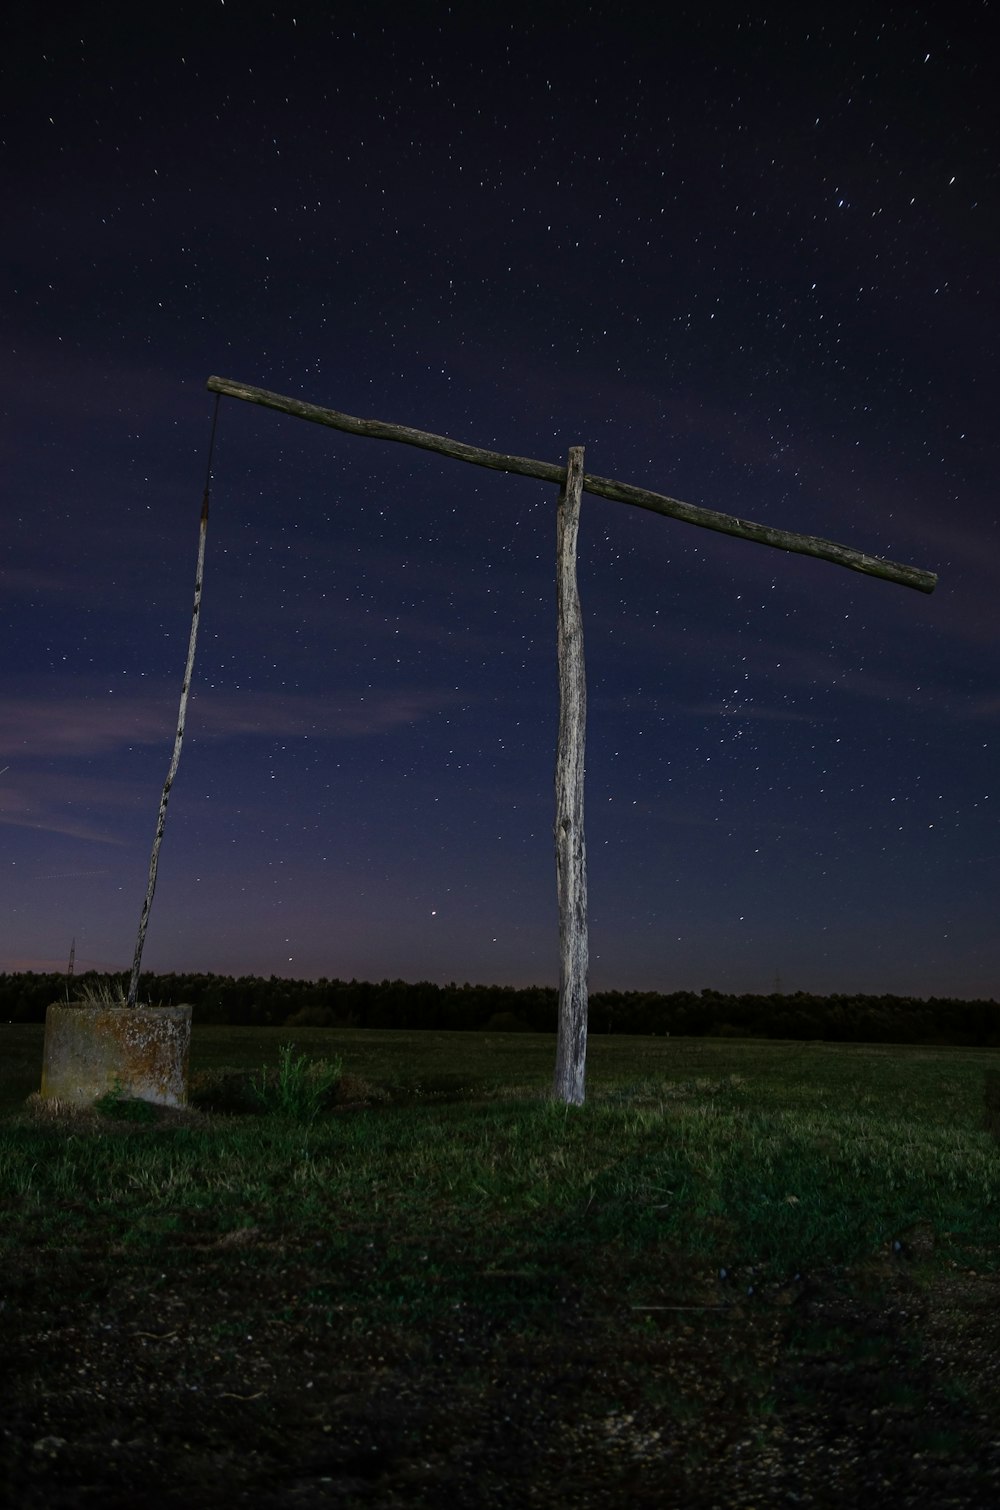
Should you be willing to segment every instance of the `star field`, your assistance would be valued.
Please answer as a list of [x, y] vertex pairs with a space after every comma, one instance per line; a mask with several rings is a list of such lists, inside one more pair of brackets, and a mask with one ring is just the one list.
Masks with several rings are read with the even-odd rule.
[[[3, 698], [0, 702], [0, 969], [61, 969], [75, 937], [77, 968], [126, 969], [133, 948], [186, 650], [215, 373], [345, 411], [554, 462], [584, 444], [587, 471], [939, 572], [933, 596], [585, 495], [579, 564], [588, 674], [587, 826], [593, 988], [787, 990], [987, 996], [998, 994], [996, 343], [997, 151], [990, 63], [996, 7], [840, 7], [827, 18], [735, 6], [670, 8], [643, 23], [607, 6], [282, 8], [209, 2], [152, 15], [84, 4], [68, 19], [17, 17], [1, 52], [7, 261], [2, 337]], [[552, 778], [556, 725], [554, 488], [221, 400], [198, 660], [144, 958], [147, 969], [553, 984], [557, 967]]]

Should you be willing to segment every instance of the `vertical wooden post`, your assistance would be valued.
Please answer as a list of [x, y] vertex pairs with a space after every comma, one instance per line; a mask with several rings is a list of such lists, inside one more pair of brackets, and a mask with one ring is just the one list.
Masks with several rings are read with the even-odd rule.
[[584, 447], [569, 449], [566, 482], [559, 496], [557, 520], [557, 644], [560, 703], [555, 779], [556, 808], [554, 829], [556, 853], [560, 960], [558, 1040], [553, 1094], [557, 1100], [578, 1105], [584, 1102], [588, 1003], [587, 973], [589, 960], [584, 805], [586, 690], [582, 621], [576, 571], [578, 530], [583, 484]]

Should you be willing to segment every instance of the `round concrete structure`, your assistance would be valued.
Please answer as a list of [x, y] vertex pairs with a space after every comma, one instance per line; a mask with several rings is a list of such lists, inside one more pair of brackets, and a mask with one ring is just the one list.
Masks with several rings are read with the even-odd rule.
[[85, 1104], [118, 1089], [123, 1096], [165, 1106], [183, 1106], [187, 1099], [187, 1081], [192, 1009], [189, 1005], [149, 1007], [61, 1003], [48, 1006], [46, 1017], [41, 1090], [41, 1096]]

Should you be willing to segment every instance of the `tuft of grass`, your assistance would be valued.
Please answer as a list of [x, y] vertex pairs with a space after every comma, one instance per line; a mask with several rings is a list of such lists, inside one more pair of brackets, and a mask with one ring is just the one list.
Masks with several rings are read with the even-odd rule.
[[265, 1114], [280, 1120], [298, 1123], [311, 1123], [332, 1100], [342, 1076], [342, 1060], [311, 1059], [305, 1054], [296, 1055], [294, 1045], [288, 1043], [281, 1047], [277, 1069], [263, 1069], [251, 1081], [251, 1091]]
[[[88, 982], [80, 986], [74, 999], [87, 1007], [114, 1007], [126, 1005], [126, 997], [124, 984], [117, 984], [113, 977], [103, 980]], [[67, 1000], [69, 1000], [69, 988], [67, 984]]]

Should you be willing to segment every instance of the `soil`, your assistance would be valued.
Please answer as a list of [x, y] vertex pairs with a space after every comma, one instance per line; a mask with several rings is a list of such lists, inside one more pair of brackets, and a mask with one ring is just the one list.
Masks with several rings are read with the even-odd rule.
[[852, 1273], [814, 1276], [759, 1291], [735, 1277], [687, 1284], [676, 1304], [638, 1308], [565, 1255], [564, 1272], [545, 1312], [527, 1325], [516, 1303], [534, 1277], [498, 1269], [482, 1274], [483, 1303], [441, 1296], [431, 1319], [418, 1326], [395, 1318], [391, 1305], [351, 1306], [303, 1234], [285, 1241], [251, 1226], [233, 1234], [178, 1232], [152, 1254], [102, 1244], [97, 1233], [75, 1251], [39, 1247], [5, 1272], [0, 1315], [0, 1503], [22, 1510], [135, 1507], [446, 1507], [450, 1510], [624, 1506], [732, 1510], [771, 1506], [995, 1509], [1000, 1502], [1000, 1282], [997, 1275], [949, 1265], [931, 1253], [928, 1234]]

